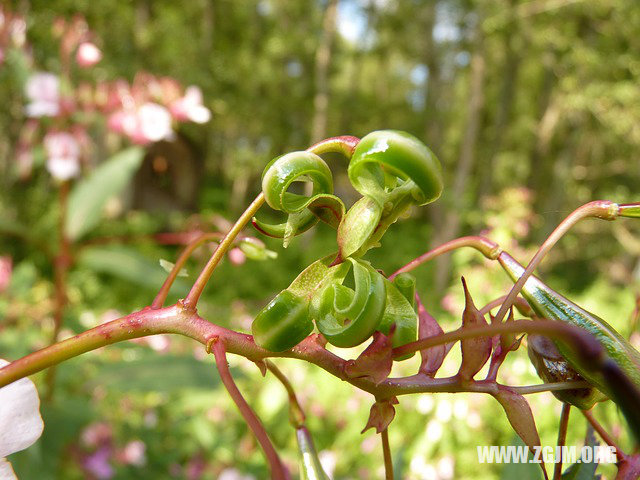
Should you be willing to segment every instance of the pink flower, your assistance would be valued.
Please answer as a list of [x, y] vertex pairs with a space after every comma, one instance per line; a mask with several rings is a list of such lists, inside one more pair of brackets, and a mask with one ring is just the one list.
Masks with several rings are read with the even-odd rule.
[[67, 132], [48, 132], [44, 139], [44, 144], [47, 155], [46, 167], [54, 178], [64, 181], [79, 175], [80, 171], [80, 147], [77, 141], [73, 135]]
[[136, 132], [138, 125], [138, 119], [135, 111], [129, 111], [121, 110], [115, 112], [109, 116], [107, 124], [108, 128], [117, 133], [132, 137]]
[[9, 286], [11, 278], [12, 272], [12, 258], [9, 256], [0, 256], [0, 293], [4, 291]]
[[145, 443], [139, 440], [135, 440], [126, 444], [122, 452], [122, 459], [123, 463], [130, 465], [138, 466], [142, 466], [146, 464], [146, 447]]
[[233, 265], [241, 265], [245, 263], [246, 259], [246, 257], [243, 251], [239, 248], [232, 248], [228, 253], [229, 260], [230, 260]]
[[186, 89], [185, 95], [171, 103], [170, 108], [172, 114], [177, 121], [190, 121], [201, 124], [209, 121], [211, 117], [211, 113], [209, 109], [202, 104], [202, 92], [197, 86], [191, 86]]
[[102, 58], [102, 53], [100, 49], [94, 44], [90, 42], [84, 42], [79, 45], [76, 54], [76, 61], [80, 67], [84, 68], [88, 68], [93, 66], [99, 62]]
[[160, 104], [148, 102], [144, 104], [139, 108], [137, 113], [138, 123], [138, 128], [133, 140], [142, 143], [155, 142], [166, 139], [170, 139], [173, 135], [171, 124], [171, 116], [168, 110]]
[[26, 89], [26, 94], [30, 101], [26, 108], [26, 114], [30, 117], [55, 116], [59, 114], [60, 110], [59, 80], [57, 76], [53, 74], [44, 72], [39, 72], [34, 74], [27, 80]]

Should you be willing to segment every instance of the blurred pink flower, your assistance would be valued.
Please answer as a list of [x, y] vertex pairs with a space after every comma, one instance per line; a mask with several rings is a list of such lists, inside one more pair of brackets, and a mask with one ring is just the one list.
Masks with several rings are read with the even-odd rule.
[[108, 444], [111, 442], [113, 435], [112, 429], [110, 425], [104, 422], [97, 422], [89, 425], [84, 429], [81, 435], [81, 440], [84, 445], [88, 447], [96, 447], [100, 445]]
[[229, 259], [233, 265], [241, 265], [245, 263], [246, 259], [246, 257], [244, 253], [241, 249], [236, 247], [236, 248], [231, 249], [228, 253], [228, 255]]
[[26, 84], [26, 94], [30, 101], [26, 108], [26, 114], [30, 117], [55, 116], [59, 114], [60, 110], [59, 80], [57, 76], [53, 74], [45, 72], [37, 72], [30, 76]]
[[4, 291], [9, 286], [11, 278], [12, 272], [12, 258], [9, 256], [0, 256], [0, 293]]
[[108, 122], [108, 127], [113, 131], [127, 136], [136, 143], [140, 144], [144, 144], [172, 138], [173, 132], [171, 125], [171, 116], [168, 110], [164, 107], [155, 103], [145, 103], [136, 111], [130, 109], [117, 111], [110, 115]]
[[146, 464], [146, 447], [145, 443], [139, 440], [135, 440], [126, 444], [122, 452], [122, 459], [123, 463], [130, 465], [138, 466], [142, 466]]
[[44, 139], [44, 144], [47, 155], [46, 167], [53, 177], [63, 181], [78, 176], [80, 172], [80, 146], [75, 137], [71, 134], [67, 132], [48, 132]]
[[[29, 447], [39, 438], [42, 433], [44, 426], [39, 410], [40, 401], [35, 386], [31, 380], [23, 378], [0, 389], [0, 480], [10, 480], [16, 478], [10, 463], [5, 460], [6, 456]], [[0, 359], [0, 367], [7, 365], [7, 361]]]
[[138, 121], [135, 111], [124, 110], [120, 110], [111, 114], [108, 119], [107, 124], [108, 128], [117, 133], [131, 137], [136, 133]]
[[201, 124], [209, 121], [211, 117], [211, 113], [209, 109], [202, 104], [203, 97], [200, 88], [196, 86], [191, 86], [186, 89], [184, 96], [171, 103], [170, 108], [172, 114], [177, 121], [190, 121]]
[[91, 67], [100, 62], [102, 58], [102, 52], [96, 45], [91, 42], [84, 42], [79, 45], [76, 54], [76, 61], [80, 67], [85, 68]]

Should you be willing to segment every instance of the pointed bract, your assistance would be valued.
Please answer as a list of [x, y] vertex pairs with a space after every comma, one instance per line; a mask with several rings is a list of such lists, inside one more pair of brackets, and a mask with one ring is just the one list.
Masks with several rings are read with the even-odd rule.
[[[480, 371], [490, 357], [492, 346], [492, 337], [479, 337], [477, 338], [465, 339], [461, 341], [462, 360], [460, 369], [458, 373], [459, 377], [465, 380], [469, 380]], [[462, 319], [463, 327], [468, 327], [482, 325], [486, 325], [487, 323], [484, 317], [476, 307], [468, 290], [464, 278], [462, 278], [462, 282], [465, 294], [465, 308], [463, 312]]]

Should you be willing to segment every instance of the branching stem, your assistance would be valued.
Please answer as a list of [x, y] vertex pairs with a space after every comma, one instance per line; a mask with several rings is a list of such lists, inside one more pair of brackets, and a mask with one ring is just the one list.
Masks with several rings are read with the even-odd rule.
[[151, 305], [151, 309], [157, 309], [162, 307], [177, 276], [187, 261], [196, 249], [203, 244], [209, 241], [218, 240], [221, 236], [220, 232], [213, 232], [211, 233], [204, 233], [189, 243], [184, 249], [180, 255], [171, 271], [165, 280], [157, 295], [154, 299]]
[[214, 354], [216, 361], [216, 365], [223, 383], [247, 423], [253, 432], [261, 446], [269, 463], [271, 470], [272, 478], [279, 480], [287, 480], [288, 477], [287, 472], [278, 455], [263, 425], [257, 416], [248, 404], [237, 387], [230, 372], [227, 361], [226, 353], [223, 342], [218, 338], [213, 338], [209, 340], [207, 347]]
[[195, 312], [197, 307], [197, 303], [205, 287], [212, 275], [215, 269], [237, 236], [255, 214], [265, 201], [264, 194], [261, 192], [243, 213], [228, 233], [224, 237], [195, 282], [186, 298], [184, 299], [183, 304], [186, 309], [191, 312]]
[[594, 217], [610, 220], [614, 220], [617, 216], [620, 208], [617, 204], [610, 201], [594, 201], [581, 206], [575, 210], [561, 222], [540, 247], [537, 252], [527, 266], [523, 274], [514, 285], [510, 291], [495, 317], [497, 323], [501, 322], [519, 294], [527, 280], [545, 256], [550, 250], [562, 237], [565, 233], [581, 220], [585, 218]]

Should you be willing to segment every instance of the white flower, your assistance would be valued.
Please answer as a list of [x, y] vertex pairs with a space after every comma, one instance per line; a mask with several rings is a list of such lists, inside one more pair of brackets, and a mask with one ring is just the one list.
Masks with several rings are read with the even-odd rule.
[[154, 142], [172, 138], [173, 134], [171, 126], [171, 116], [168, 110], [161, 105], [154, 103], [145, 103], [139, 109], [137, 114], [138, 120], [138, 132], [139, 138], [135, 139], [141, 141]]
[[46, 167], [54, 178], [64, 181], [77, 176], [80, 172], [80, 146], [74, 136], [67, 132], [48, 132], [44, 139], [44, 144], [47, 155]]
[[30, 117], [57, 116], [60, 110], [59, 85], [59, 80], [57, 76], [53, 74], [44, 72], [37, 72], [30, 76], [26, 84], [26, 94], [30, 101], [26, 108], [26, 114]]
[[91, 67], [99, 62], [102, 58], [102, 53], [100, 49], [94, 44], [90, 42], [84, 42], [80, 44], [76, 53], [76, 61], [80, 67], [85, 68]]
[[[0, 389], [0, 480], [9, 480], [17, 479], [10, 464], [4, 457], [16, 452], [27, 448], [34, 443], [42, 433], [44, 425], [39, 412], [39, 398], [35, 386], [31, 380], [23, 378]], [[0, 367], [7, 365], [7, 361], [0, 359]]]
[[211, 113], [209, 109], [203, 105], [203, 99], [201, 90], [196, 86], [191, 86], [186, 89], [184, 96], [174, 101], [170, 106], [171, 112], [176, 120], [183, 121], [190, 121], [201, 124], [209, 121], [211, 117]]

